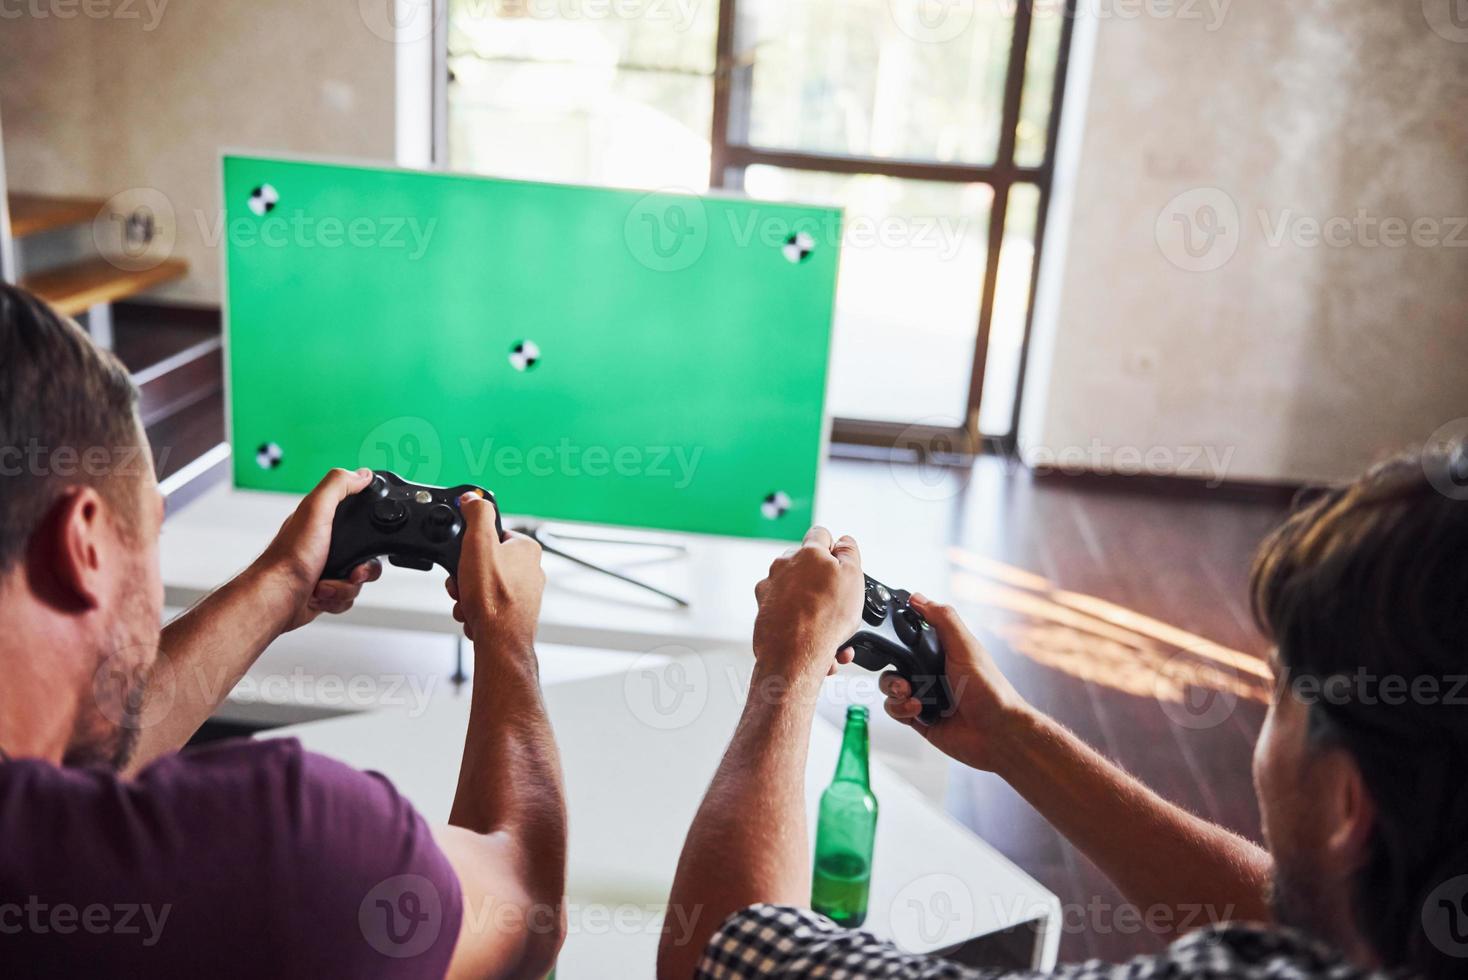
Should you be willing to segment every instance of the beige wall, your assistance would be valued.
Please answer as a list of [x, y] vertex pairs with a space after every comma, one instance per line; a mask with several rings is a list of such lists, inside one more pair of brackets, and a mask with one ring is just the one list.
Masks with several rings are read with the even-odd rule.
[[[1468, 212], [1468, 33], [1441, 16], [1449, 0], [1345, 4], [1311, 0], [1229, 0], [1147, 5], [1129, 0], [1082, 0], [1079, 20], [1059, 187], [1042, 274], [1022, 439], [1028, 459], [1127, 469], [1139, 465], [1233, 479], [1295, 480], [1347, 475], [1383, 451], [1421, 441], [1442, 424], [1468, 414], [1468, 247], [1421, 244], [1374, 248], [1349, 228], [1345, 247], [1269, 240], [1282, 220], [1435, 219], [1446, 238]], [[169, 0], [154, 26], [145, 4], [139, 20], [25, 19], [0, 21], [0, 93], [13, 187], [103, 195], [143, 186], [161, 189], [175, 209], [179, 253], [193, 264], [190, 280], [161, 295], [183, 301], [218, 302], [219, 257], [205, 235], [217, 223], [217, 157], [221, 147], [388, 160], [394, 153], [394, 49], [362, 21], [360, 4], [343, 0]], [[1209, 204], [1230, 231], [1190, 269], [1177, 218], [1194, 219]]]
[[217, 304], [220, 294], [220, 259], [216, 245], [219, 224], [218, 155], [225, 148], [391, 161], [394, 154], [394, 47], [368, 27], [355, 0], [150, 0], [97, 8], [138, 13], [136, 19], [28, 17], [0, 21], [0, 99], [11, 188], [107, 197], [138, 188], [156, 188], [171, 204], [177, 231], [175, 253], [191, 262], [189, 279], [158, 293], [160, 299]]
[[[1200, 2], [1190, 17], [1084, 18], [1077, 28], [1077, 57], [1064, 163], [1075, 181], [1052, 217], [1022, 436], [1027, 458], [1130, 468], [1148, 451], [1155, 466], [1235, 479], [1297, 480], [1346, 476], [1387, 450], [1422, 442], [1442, 424], [1468, 415], [1468, 33], [1437, 16], [1447, 2], [1365, 3], [1234, 0], [1218, 19]], [[1420, 225], [1417, 245], [1378, 246], [1373, 222], [1387, 217], [1440, 222]], [[1195, 220], [1209, 204], [1233, 236], [1193, 237], [1196, 259], [1185, 251], [1179, 218]], [[1310, 244], [1308, 222], [1362, 214], [1364, 233], [1345, 227], [1345, 245]], [[1282, 220], [1307, 237], [1270, 243]]]

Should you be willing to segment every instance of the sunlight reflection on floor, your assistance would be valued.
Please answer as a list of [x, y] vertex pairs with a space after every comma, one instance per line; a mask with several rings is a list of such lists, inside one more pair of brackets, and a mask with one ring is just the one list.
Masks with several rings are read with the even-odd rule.
[[1132, 695], [1182, 703], [1191, 690], [1214, 691], [1263, 703], [1269, 700], [1273, 676], [1269, 666], [1254, 655], [1230, 648], [1098, 597], [1059, 589], [1043, 576], [954, 547], [948, 554], [955, 567], [952, 590], [956, 599], [1011, 613], [990, 627], [1018, 653], [1043, 665]]

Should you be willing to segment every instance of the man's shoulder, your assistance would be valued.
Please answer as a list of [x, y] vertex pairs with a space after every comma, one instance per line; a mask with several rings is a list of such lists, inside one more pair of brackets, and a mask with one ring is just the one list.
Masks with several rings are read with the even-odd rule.
[[133, 782], [135, 786], [145, 791], [187, 790], [196, 792], [238, 789], [248, 792], [293, 791], [302, 790], [381, 793], [392, 790], [385, 778], [375, 773], [360, 771], [328, 757], [307, 751], [296, 738], [261, 739], [229, 739], [189, 749], [161, 758], [141, 771]]
[[1335, 948], [1299, 930], [1273, 925], [1229, 922], [1201, 928], [1177, 940], [1168, 947], [1165, 957], [1183, 977], [1225, 975], [1261, 978], [1283, 976], [1330, 977], [1334, 980], [1364, 980], [1381, 974], [1353, 968]]
[[153, 800], [164, 806], [181, 796], [195, 797], [194, 804], [208, 808], [240, 805], [246, 801], [269, 803], [277, 794], [361, 794], [397, 798], [389, 783], [378, 774], [361, 772], [329, 758], [307, 752], [295, 738], [274, 739], [230, 739], [174, 753], [156, 760], [130, 779], [106, 768], [61, 766], [39, 760], [19, 759], [0, 766], [0, 800], [25, 801], [27, 807], [83, 805], [145, 807]]
[[[288, 958], [295, 975], [373, 976], [400, 962], [396, 932], [377, 925], [378, 908], [431, 911], [433, 929], [409, 929], [416, 941], [413, 976], [442, 975], [452, 951], [462, 904], [457, 877], [423, 819], [383, 778], [308, 752], [293, 740], [223, 742], [163, 758], [128, 780], [101, 769], [74, 769], [21, 759], [0, 766], [0, 896], [20, 896], [39, 911], [126, 907], [153, 911], [158, 930], [146, 936], [60, 934], [56, 929], [0, 938], [0, 962], [9, 954], [33, 964], [115, 964], [115, 975], [184, 975], [186, 964], [245, 963], [255, 975], [279, 975]], [[96, 974], [96, 969], [54, 969], [57, 975]]]
[[126, 860], [129, 854], [170, 855], [186, 849], [198, 854], [217, 851], [213, 859], [227, 862], [233, 854], [247, 861], [252, 852], [309, 854], [326, 860], [339, 851], [345, 857], [379, 853], [390, 843], [387, 859], [412, 850], [433, 847], [427, 826], [408, 801], [383, 777], [307, 751], [294, 739], [233, 740], [198, 747], [158, 759], [130, 780], [106, 769], [65, 767], [34, 760], [17, 760], [0, 766], [0, 837], [29, 840], [42, 854], [75, 855], [75, 841], [83, 840], [94, 858]]
[[82, 791], [199, 778], [204, 779], [265, 770], [287, 771], [300, 763], [308, 754], [295, 738], [259, 740], [234, 737], [162, 756], [141, 770], [135, 779], [129, 780], [119, 773], [101, 766], [67, 766], [30, 758], [7, 760], [0, 768], [0, 791], [47, 789], [57, 791]]
[[1294, 930], [1251, 924], [1223, 924], [1202, 929], [1178, 940], [1161, 953], [1139, 957], [1123, 964], [1095, 961], [1059, 966], [1049, 973], [972, 969], [935, 957], [908, 953], [869, 933], [843, 928], [808, 909], [758, 904], [735, 913], [726, 920], [705, 949], [698, 973], [699, 980], [796, 977], [839, 968], [851, 976], [867, 978], [902, 977], [906, 980], [1006, 980], [1050, 978], [1057, 980], [1116, 980], [1159, 977], [1183, 980], [1224, 976], [1243, 978], [1318, 977], [1334, 980], [1365, 980], [1376, 975], [1352, 969], [1334, 949]]

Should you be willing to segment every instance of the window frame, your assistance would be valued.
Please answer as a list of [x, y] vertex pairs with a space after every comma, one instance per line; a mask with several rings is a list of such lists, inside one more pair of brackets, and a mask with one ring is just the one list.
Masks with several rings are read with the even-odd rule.
[[[739, 0], [719, 0], [710, 143], [710, 188], [727, 189], [729, 173], [755, 165], [846, 175], [876, 175], [923, 181], [985, 184], [992, 188], [984, 277], [963, 424], [949, 427], [837, 416], [832, 421], [831, 443], [907, 451], [924, 458], [961, 458], [983, 452], [1014, 453], [1024, 391], [1037, 285], [1053, 181], [1055, 158], [1076, 10], [1076, 0], [1064, 0], [1043, 157], [1037, 165], [1015, 164], [1016, 134], [1024, 91], [1034, 0], [1014, 0], [1014, 20], [1002, 99], [998, 148], [992, 165], [962, 164], [791, 151], [762, 147], [730, 137], [734, 97], [747, 96], [750, 65], [741, 64], [735, 47]], [[1034, 247], [1009, 431], [1000, 435], [982, 433], [979, 423], [999, 266], [1011, 188], [1016, 184], [1033, 184], [1038, 190]], [[433, 160], [438, 167], [447, 166], [448, 68], [447, 0], [431, 0], [435, 5]]]

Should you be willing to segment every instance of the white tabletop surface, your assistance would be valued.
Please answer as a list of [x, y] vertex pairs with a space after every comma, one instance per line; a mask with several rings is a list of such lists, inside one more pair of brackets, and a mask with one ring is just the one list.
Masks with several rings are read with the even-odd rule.
[[[601, 530], [631, 540], [674, 543], [686, 547], [686, 553], [616, 544], [565, 542], [590, 560], [612, 565], [690, 601], [688, 608], [549, 555], [544, 561], [550, 578], [543, 605], [539, 636], [541, 641], [645, 652], [663, 645], [700, 650], [747, 647], [753, 620], [752, 588], [788, 544], [694, 535], [671, 535]], [[258, 556], [300, 499], [291, 495], [238, 490], [222, 485], [211, 489], [169, 519], [159, 545], [167, 605], [186, 608], [237, 573]], [[441, 569], [426, 573], [385, 565], [383, 579], [364, 591], [353, 609], [340, 620], [355, 625], [457, 635], [460, 628], [451, 617]]]
[[[693, 654], [672, 659], [657, 653], [635, 658], [609, 654], [622, 669], [603, 675], [547, 683], [545, 695], [564, 767], [571, 829], [568, 892], [570, 932], [558, 969], [559, 978], [652, 976], [663, 909], [687, 828], [733, 730], [745, 694], [747, 656]], [[946, 814], [887, 766], [874, 761], [871, 779], [880, 810], [867, 928], [913, 951], [933, 951], [1025, 921], [1043, 920], [1034, 966], [1053, 965], [1059, 941], [1057, 898]], [[297, 736], [308, 748], [389, 776], [431, 821], [445, 821], [450, 809], [467, 718], [467, 699], [448, 690], [415, 710], [381, 710], [275, 730], [262, 737]], [[806, 777], [811, 828], [820, 794], [832, 776], [841, 738], [837, 727], [816, 719]]]
[[[748, 649], [754, 611], [753, 586], [790, 542], [566, 526], [567, 530], [685, 546], [686, 555], [642, 547], [566, 542], [582, 556], [636, 576], [691, 601], [683, 610], [666, 600], [550, 555], [544, 560], [548, 578], [539, 638], [542, 642], [644, 652], [667, 646], [674, 655], [683, 650]], [[847, 461], [828, 461], [823, 468], [816, 515], [835, 532], [855, 534], [861, 544], [864, 568], [886, 583], [945, 598], [949, 590], [949, 568], [943, 544], [951, 530], [953, 489], [928, 486], [920, 468]], [[160, 545], [167, 604], [186, 608], [244, 568], [264, 549], [300, 498], [292, 495], [238, 490], [221, 483], [170, 515]], [[336, 623], [458, 636], [444, 591], [442, 571], [427, 573], [386, 566], [383, 580], [363, 592], [354, 609]]]

